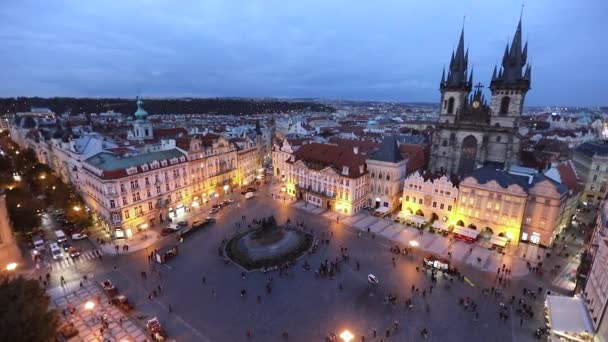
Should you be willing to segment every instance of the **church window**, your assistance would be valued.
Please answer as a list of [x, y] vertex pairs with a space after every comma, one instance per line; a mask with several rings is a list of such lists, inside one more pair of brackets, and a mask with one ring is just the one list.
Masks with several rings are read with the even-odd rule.
[[498, 128], [499, 126], [500, 128], [500, 124], [499, 123], [495, 123], [495, 125], [494, 126]]
[[446, 147], [448, 145], [448, 141], [447, 140], [443, 140], [442, 145], [444, 147]]
[[443, 151], [442, 155], [445, 156], [446, 155], [446, 151]]
[[501, 142], [501, 136], [497, 136], [496, 138], [496, 142]]
[[506, 96], [501, 99], [500, 112], [500, 114], [507, 114], [509, 109], [510, 102], [510, 98], [507, 96]]
[[447, 112], [449, 114], [453, 114], [454, 112], [454, 101], [455, 101], [453, 97], [450, 97], [448, 101], [448, 105]]

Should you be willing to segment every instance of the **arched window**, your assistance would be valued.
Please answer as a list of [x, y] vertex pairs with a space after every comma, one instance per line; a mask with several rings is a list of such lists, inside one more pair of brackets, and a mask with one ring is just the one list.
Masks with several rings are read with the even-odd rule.
[[443, 140], [442, 145], [444, 147], [446, 147], [448, 145], [448, 141], [447, 140]]
[[497, 136], [496, 138], [496, 142], [501, 142], [501, 136]]
[[388, 173], [386, 176], [386, 180], [389, 181], [390, 181], [390, 176]]
[[388, 195], [389, 193], [389, 188], [387, 185], [385, 188], [385, 195]]
[[510, 98], [507, 96], [506, 96], [501, 99], [500, 112], [500, 114], [507, 114], [509, 109], [510, 102]]
[[449, 114], [453, 114], [454, 112], [454, 101], [455, 101], [453, 97], [450, 97], [448, 101], [448, 105], [447, 112]]
[[494, 127], [498, 127], [496, 128], [500, 127], [500, 124], [499, 123], [495, 123]]

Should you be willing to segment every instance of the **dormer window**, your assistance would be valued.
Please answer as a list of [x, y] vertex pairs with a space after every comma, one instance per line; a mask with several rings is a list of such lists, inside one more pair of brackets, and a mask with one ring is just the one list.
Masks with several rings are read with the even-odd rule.
[[295, 156], [292, 155], [290, 158], [291, 162], [295, 162]]
[[349, 175], [349, 168], [347, 166], [343, 166], [342, 173], [344, 175]]
[[363, 165], [359, 165], [359, 173], [364, 173], [364, 166]]
[[148, 171], [148, 164], [145, 164], [141, 165], [141, 168], [143, 172]]
[[130, 175], [137, 173], [137, 167], [131, 167], [126, 169], [127, 174]]
[[167, 165], [167, 161], [166, 160], [162, 160], [161, 162], [161, 166], [164, 167], [168, 166]]

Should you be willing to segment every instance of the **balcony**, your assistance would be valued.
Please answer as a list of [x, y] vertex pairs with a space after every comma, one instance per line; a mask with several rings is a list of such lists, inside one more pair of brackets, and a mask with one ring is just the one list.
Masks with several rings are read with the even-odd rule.
[[116, 192], [107, 192], [105, 196], [109, 198], [115, 198], [119, 196], [120, 195]]

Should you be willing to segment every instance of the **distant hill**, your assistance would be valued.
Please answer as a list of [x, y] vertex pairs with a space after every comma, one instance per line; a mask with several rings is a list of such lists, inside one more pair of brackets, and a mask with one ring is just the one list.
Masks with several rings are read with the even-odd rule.
[[[144, 98], [144, 107], [149, 114], [181, 114], [204, 113], [241, 115], [272, 113], [284, 113], [292, 111], [301, 111], [306, 110], [324, 112], [333, 112], [334, 108], [326, 105], [310, 101], [291, 101], [271, 99], [208, 98], [184, 98], [148, 99]], [[85, 113], [98, 113], [111, 110], [125, 114], [130, 114], [136, 111], [135, 99], [115, 98], [80, 98], [58, 97], [51, 98], [29, 97], [19, 97], [17, 98], [0, 98], [0, 113], [29, 112], [31, 107], [47, 107], [56, 113], [70, 112], [74, 114]]]

